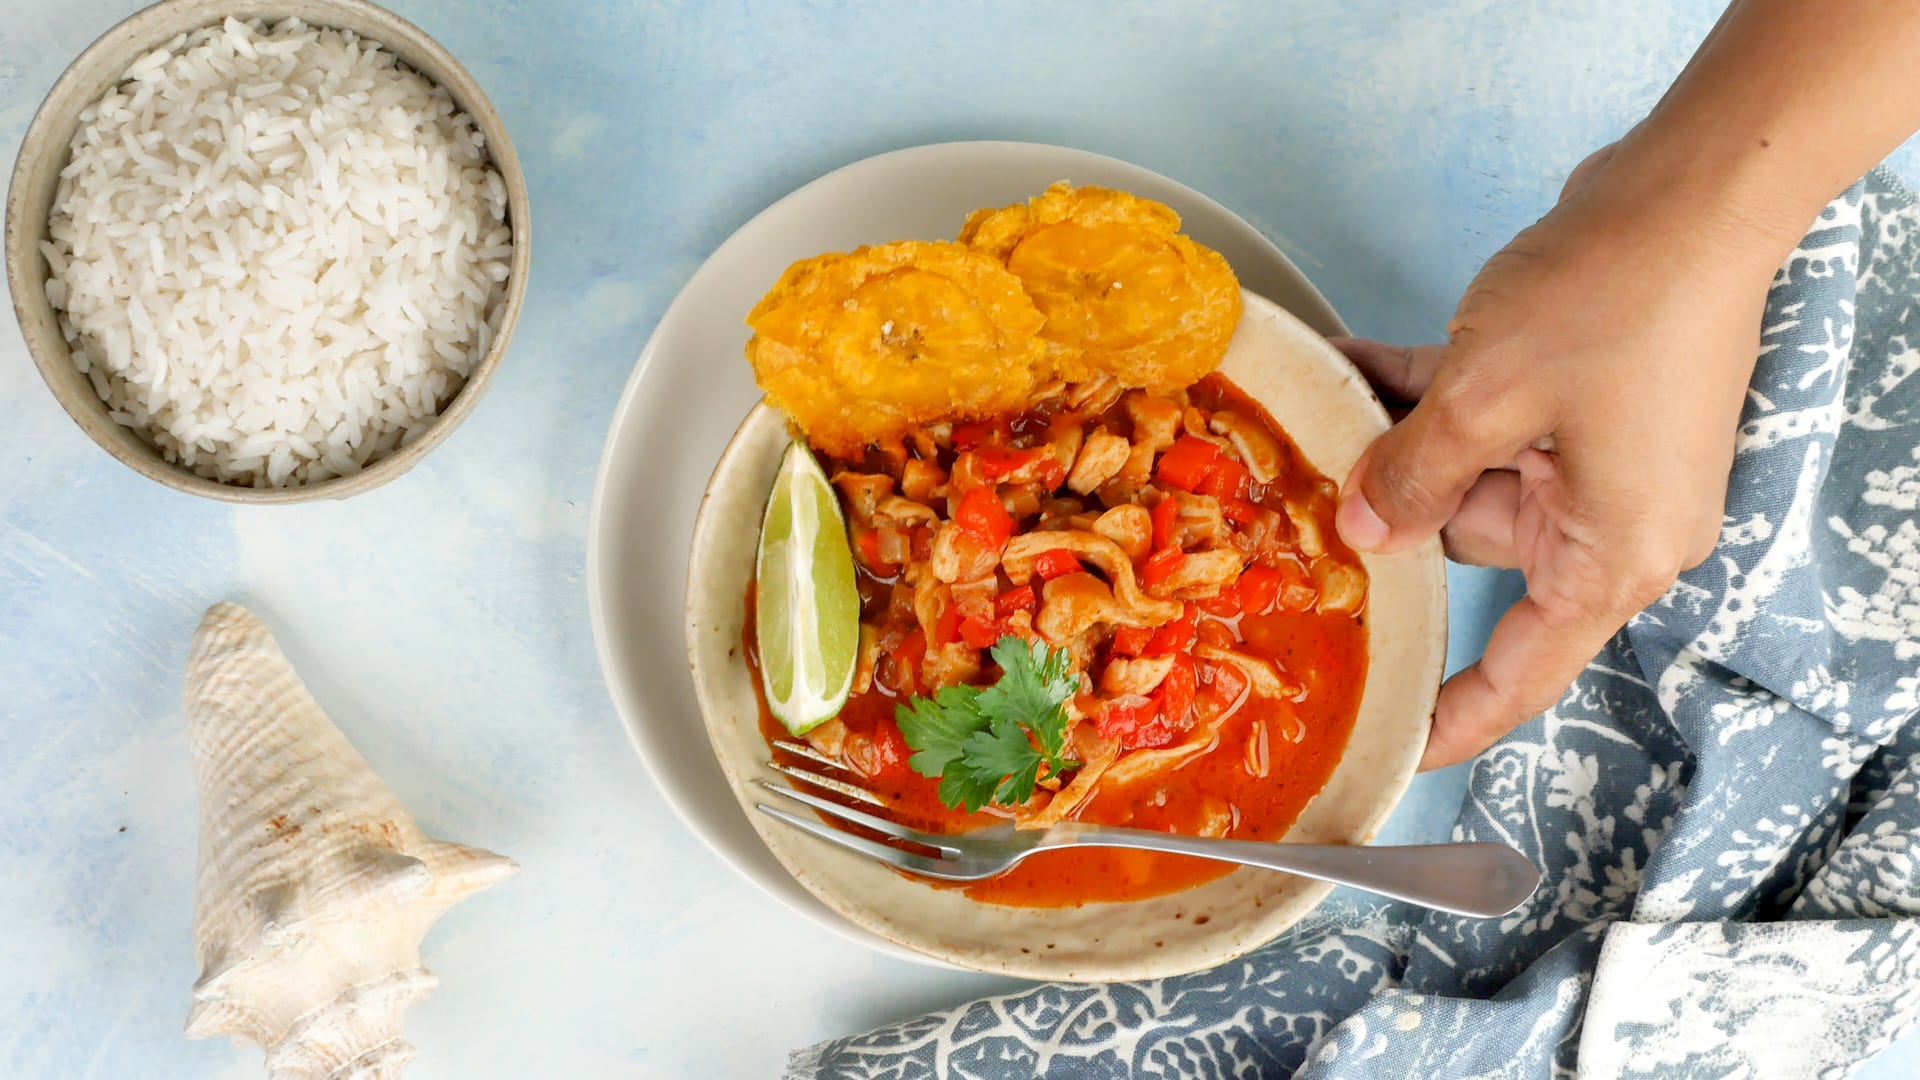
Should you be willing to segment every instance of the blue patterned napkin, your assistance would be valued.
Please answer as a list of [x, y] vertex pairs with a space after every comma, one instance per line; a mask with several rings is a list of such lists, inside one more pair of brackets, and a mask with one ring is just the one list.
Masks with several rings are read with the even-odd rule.
[[1266, 1077], [1655, 1076], [1842, 1077], [1920, 1020], [1920, 723], [1920, 472], [1920, 208], [1895, 178], [1879, 170], [1832, 203], [1774, 281], [1717, 552], [1623, 630], [1554, 709], [1518, 730], [1476, 763], [1454, 836], [1514, 844], [1547, 871], [1531, 904], [1497, 921], [1385, 908], [1323, 912], [1252, 956], [1202, 974], [1134, 985], [1037, 987], [795, 1052], [791, 1078]]

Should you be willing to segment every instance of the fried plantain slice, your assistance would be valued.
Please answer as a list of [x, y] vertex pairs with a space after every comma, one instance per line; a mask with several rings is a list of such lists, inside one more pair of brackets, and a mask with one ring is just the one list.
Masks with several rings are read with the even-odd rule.
[[865, 446], [931, 421], [972, 419], [1015, 411], [1024, 406], [1043, 371], [1045, 347], [1037, 335], [1044, 320], [1016, 277], [996, 259], [950, 242], [901, 241], [821, 256], [792, 264], [746, 320], [755, 333], [745, 349], [761, 388], [815, 447], [837, 456], [854, 456]]
[[1023, 204], [974, 212], [961, 231], [958, 242], [1001, 261], [1021, 282], [1046, 320], [1039, 334], [1047, 343], [1049, 364], [1058, 376], [1078, 383], [1104, 374], [1156, 394], [1168, 394], [1191, 384], [1220, 365], [1242, 311], [1239, 282], [1224, 257], [1179, 233], [1179, 215], [1163, 204], [1115, 190], [1074, 186], [1061, 182]]

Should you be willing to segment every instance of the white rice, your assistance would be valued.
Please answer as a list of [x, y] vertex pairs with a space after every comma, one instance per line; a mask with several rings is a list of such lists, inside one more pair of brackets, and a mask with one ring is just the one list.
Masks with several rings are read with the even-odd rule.
[[118, 86], [84, 112], [56, 197], [44, 254], [51, 271], [46, 287], [78, 364], [117, 421], [148, 438], [167, 458], [211, 479], [259, 487], [298, 485], [350, 474], [425, 433], [489, 345], [497, 330], [511, 254], [505, 185], [490, 164], [482, 135], [446, 92], [351, 31], [230, 20], [177, 39], [134, 62]]

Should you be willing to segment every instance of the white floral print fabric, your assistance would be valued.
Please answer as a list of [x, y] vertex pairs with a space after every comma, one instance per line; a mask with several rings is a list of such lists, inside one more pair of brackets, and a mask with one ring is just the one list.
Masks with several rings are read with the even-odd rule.
[[1622, 630], [1557, 706], [1510, 735], [1476, 763], [1454, 835], [1515, 845], [1546, 872], [1531, 903], [1503, 919], [1473, 920], [1384, 906], [1326, 910], [1252, 956], [1197, 975], [1132, 985], [1038, 987], [796, 1052], [788, 1075], [805, 1080], [941, 1077], [1313, 1077], [1843, 1077], [1920, 1020], [1920, 814], [1920, 308], [1920, 208], [1895, 178], [1879, 170], [1830, 204], [1774, 281], [1742, 426], [1720, 542], [1715, 554]]

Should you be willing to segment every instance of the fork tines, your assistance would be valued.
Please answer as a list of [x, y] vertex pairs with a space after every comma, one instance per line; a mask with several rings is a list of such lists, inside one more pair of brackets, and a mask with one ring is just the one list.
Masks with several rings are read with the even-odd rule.
[[[895, 847], [829, 826], [816, 819], [809, 819], [763, 803], [756, 803], [756, 808], [769, 816], [835, 845], [895, 867], [934, 877], [948, 876], [942, 869], [942, 858]], [[768, 785], [771, 789], [787, 794], [787, 790]]]
[[[811, 808], [846, 829], [762, 803], [755, 804], [758, 810], [785, 823], [838, 846], [900, 868], [931, 877], [959, 879], [963, 876], [954, 861], [964, 854], [949, 838], [927, 833], [814, 792], [758, 779], [754, 782], [768, 791]], [[885, 801], [863, 787], [834, 777], [821, 775], [799, 766], [770, 759], [768, 766], [804, 785], [885, 811]], [[811, 747], [779, 740], [776, 748], [846, 773], [840, 763], [813, 752]]]
[[[885, 803], [872, 793], [863, 788], [832, 777], [822, 776], [800, 767], [770, 759], [767, 764], [771, 768], [796, 780], [835, 793], [844, 797], [873, 807], [885, 809]], [[839, 806], [829, 802], [828, 806]]]
[[806, 742], [787, 739], [775, 739], [771, 745], [777, 750], [810, 760], [828, 768], [838, 771], [846, 771], [842, 762], [819, 751]]
[[[863, 811], [805, 791], [757, 780], [758, 784], [765, 789], [814, 809], [827, 816], [871, 831], [878, 834], [938, 853], [942, 857], [957, 857], [959, 852], [946, 838], [916, 830], [880, 816]], [[809, 784], [825, 778], [813, 778], [801, 771], [795, 770]], [[836, 832], [836, 838], [848, 834]], [[873, 799], [874, 805], [879, 805], [879, 800]]]

